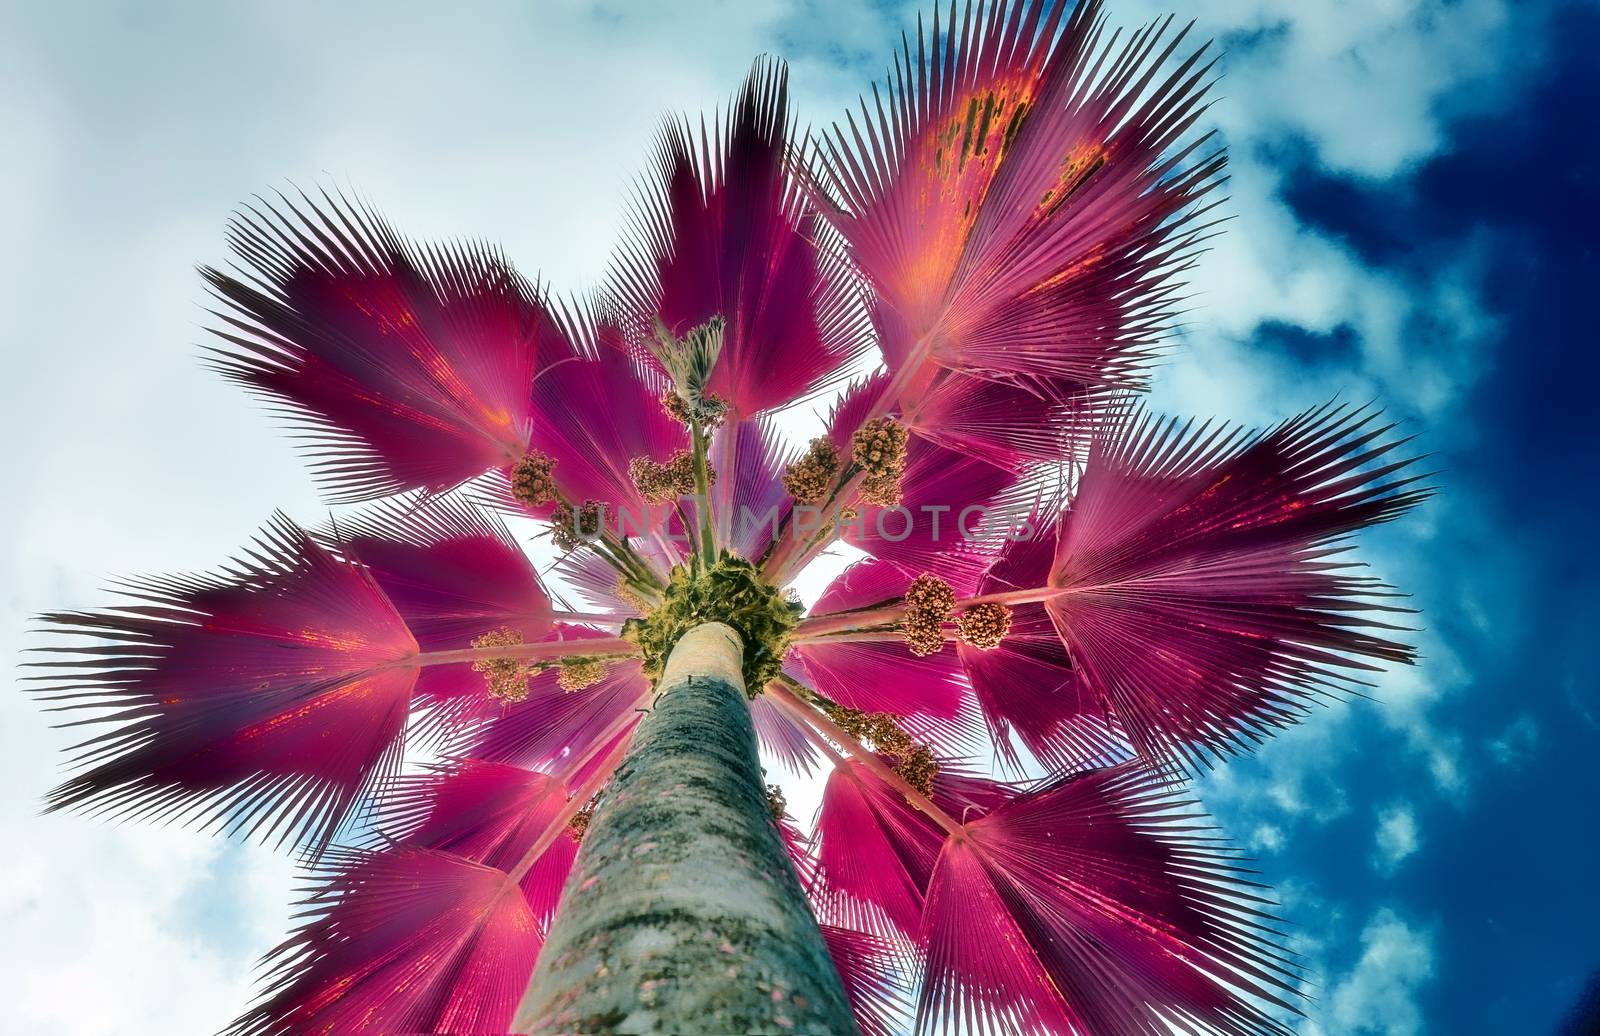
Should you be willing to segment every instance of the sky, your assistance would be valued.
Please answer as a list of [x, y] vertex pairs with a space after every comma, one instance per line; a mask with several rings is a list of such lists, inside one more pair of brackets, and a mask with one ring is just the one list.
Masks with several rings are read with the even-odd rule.
[[[1338, 705], [1200, 783], [1203, 800], [1273, 885], [1313, 974], [1306, 1035], [1556, 1032], [1600, 970], [1600, 887], [1589, 877], [1600, 839], [1595, 797], [1600, 721], [1594, 674], [1596, 457], [1593, 336], [1577, 313], [1596, 288], [1600, 10], [1594, 4], [1489, 0], [1207, 0], [1194, 16], [1226, 53], [1212, 121], [1231, 148], [1230, 226], [1194, 273], [1195, 308], [1153, 385], [1157, 408], [1260, 425], [1333, 397], [1381, 402], [1430, 456], [1442, 493], [1411, 519], [1362, 538], [1362, 558], [1420, 608], [1422, 664], [1381, 675], [1370, 699]], [[786, 56], [801, 119], [825, 126], [880, 72], [920, 4], [784, 0], [491, 4], [107, 3], [0, 3], [0, 344], [8, 376], [0, 381], [0, 657], [21, 660], [35, 612], [103, 603], [102, 586], [116, 575], [206, 569], [226, 559], [279, 507], [308, 522], [326, 513], [285, 437], [244, 397], [198, 367], [203, 298], [195, 265], [223, 260], [223, 221], [249, 195], [290, 182], [352, 185], [415, 237], [486, 236], [563, 292], [599, 282], [661, 113], [710, 109], [730, 95], [756, 53]], [[248, 1002], [253, 961], [285, 933], [296, 876], [278, 856], [184, 832], [37, 811], [70, 738], [21, 693], [0, 695], [0, 829], [7, 841], [0, 877], [0, 1028], [37, 1035], [214, 1032]], [[1131, 24], [1165, 12], [1175, 0], [1110, 0], [1113, 19]]]

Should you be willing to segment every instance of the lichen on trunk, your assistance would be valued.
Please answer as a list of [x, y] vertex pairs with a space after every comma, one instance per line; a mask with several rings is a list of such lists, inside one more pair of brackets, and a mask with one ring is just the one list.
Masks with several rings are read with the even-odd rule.
[[857, 1033], [843, 989], [769, 812], [742, 676], [742, 644], [732, 627], [712, 621], [685, 632], [670, 654], [655, 706], [638, 727], [632, 746], [594, 813], [548, 939], [514, 1022], [518, 1033]]

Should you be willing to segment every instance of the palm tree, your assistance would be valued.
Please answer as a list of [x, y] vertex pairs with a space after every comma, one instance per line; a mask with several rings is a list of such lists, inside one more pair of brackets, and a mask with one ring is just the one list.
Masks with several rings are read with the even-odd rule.
[[[1108, 31], [1099, 0], [1067, 5], [1018, 0], [936, 15], [858, 114], [815, 140], [795, 140], [783, 64], [763, 59], [713, 125], [666, 124], [608, 287], [593, 298], [560, 301], [484, 244], [413, 244], [364, 203], [335, 191], [295, 192], [245, 206], [229, 226], [236, 267], [202, 271], [216, 304], [212, 367], [268, 401], [296, 431], [331, 502], [363, 505], [311, 530], [278, 514], [242, 556], [214, 573], [127, 581], [115, 608], [46, 616], [62, 636], [35, 687], [94, 726], [50, 806], [195, 825], [298, 849], [313, 875], [299, 926], [272, 954], [261, 997], [232, 1032], [720, 1032], [1279, 1033], [1299, 1006], [1299, 974], [1260, 887], [1185, 794], [1185, 777], [1261, 741], [1383, 663], [1408, 661], [1385, 589], [1343, 557], [1354, 530], [1401, 515], [1426, 495], [1376, 412], [1329, 404], [1259, 432], [1151, 417], [1136, 397], [1184, 302], [1180, 279], [1215, 231], [1224, 155], [1196, 126], [1206, 107], [1213, 60], [1166, 20], [1124, 36]], [[813, 559], [842, 542], [865, 552], [806, 612], [788, 587]], [[813, 832], [799, 829], [762, 761], [827, 781]], [[583, 610], [558, 598], [514, 536], [508, 521], [539, 521]], [[791, 449], [774, 415], [830, 392], [825, 435]]]

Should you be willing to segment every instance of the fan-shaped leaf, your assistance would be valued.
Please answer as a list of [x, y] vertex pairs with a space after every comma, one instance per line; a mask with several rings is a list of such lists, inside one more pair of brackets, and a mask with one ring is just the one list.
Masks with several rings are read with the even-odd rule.
[[[551, 669], [532, 678], [527, 700], [505, 707], [503, 714], [476, 733], [469, 754], [477, 758], [531, 768], [561, 767], [571, 760], [587, 756], [599, 738], [611, 739], [631, 729], [640, 716], [637, 710], [649, 701], [650, 685], [636, 660], [611, 664], [603, 680], [579, 691], [566, 691], [558, 686], [558, 673]], [[605, 636], [601, 632], [578, 627], [565, 627], [568, 637]]]
[[1157, 775], [1132, 763], [1054, 782], [970, 823], [946, 843], [930, 878], [921, 932], [927, 968], [918, 1009], [918, 1030], [1036, 1034], [1197, 1032], [1240, 1036], [1289, 1032], [1258, 1001], [1291, 1007], [1279, 994], [1294, 989], [1295, 971], [1276, 946], [1260, 901], [1227, 850], [1217, 846]]
[[57, 674], [44, 678], [43, 690], [68, 708], [106, 711], [84, 722], [116, 726], [78, 747], [77, 763], [89, 768], [51, 793], [50, 807], [81, 806], [115, 814], [192, 821], [270, 838], [326, 841], [368, 787], [394, 772], [417, 670], [410, 662], [418, 648], [400, 617], [369, 574], [278, 515], [245, 558], [213, 575], [155, 578], [125, 584], [130, 603], [105, 612], [46, 615], [62, 634], [100, 639], [98, 646], [55, 646]]
[[[952, 754], [973, 746], [977, 732], [973, 729], [976, 718], [967, 706], [970, 696], [953, 649], [922, 657], [914, 656], [901, 638], [873, 641], [823, 638], [798, 644], [792, 649], [816, 689], [838, 704], [865, 712], [884, 712], [907, 718], [906, 729]], [[821, 615], [901, 601], [913, 576], [887, 561], [865, 560], [851, 566], [831, 583], [812, 610]]]
[[[1099, 696], [1079, 679], [1059, 633], [1042, 603], [1013, 604], [1010, 632], [996, 648], [985, 650], [960, 642], [957, 652], [997, 748], [1011, 766], [1023, 765], [1010, 738], [1013, 733], [1034, 758], [1056, 774], [1077, 770], [1120, 754], [1122, 743]], [[1058, 525], [1034, 513], [1026, 524], [1031, 534], [1008, 542], [978, 585], [977, 594], [984, 595], [1034, 589], [1047, 585], [1055, 553]]]
[[593, 499], [608, 506], [607, 527], [615, 531], [621, 519], [636, 527], [649, 512], [649, 503], [641, 496], [629, 473], [630, 460], [639, 456], [663, 463], [676, 451], [689, 445], [684, 426], [666, 415], [660, 401], [668, 383], [625, 346], [611, 313], [583, 314], [576, 321], [582, 327], [574, 357], [544, 369], [532, 385], [533, 414], [530, 446], [554, 458], [553, 478], [559, 490], [574, 504]]
[[[817, 895], [826, 902], [841, 894], [877, 907], [894, 927], [907, 935], [916, 932], [921, 922], [924, 893], [946, 833], [933, 821], [907, 803], [900, 793], [859, 762], [847, 759], [836, 766], [825, 787], [817, 824]], [[833, 904], [848, 915], [848, 905]]]
[[505, 1032], [534, 966], [543, 939], [521, 891], [506, 873], [448, 853], [410, 847], [380, 852], [343, 852], [305, 902], [305, 923], [273, 953], [262, 1000], [228, 1030], [236, 1036], [363, 1032], [476, 1034]]
[[440, 492], [521, 458], [533, 407], [527, 392], [538, 367], [568, 354], [567, 333], [534, 290], [493, 250], [477, 244], [414, 247], [363, 206], [323, 193], [317, 201], [305, 195], [247, 207], [231, 224], [230, 242], [244, 267], [236, 275], [207, 267], [202, 274], [222, 304], [214, 365], [223, 375], [273, 400], [304, 436], [314, 470], [334, 501], [366, 500], [414, 488]]
[[909, 989], [904, 985], [905, 961], [894, 941], [882, 935], [823, 922], [820, 927], [825, 944], [841, 979], [854, 1016], [864, 1036], [897, 1036], [904, 1031], [905, 1020], [909, 1015]]
[[619, 296], [642, 334], [649, 334], [656, 317], [679, 335], [719, 315], [726, 320], [721, 354], [709, 388], [729, 402], [736, 417], [747, 418], [801, 398], [825, 386], [870, 346], [869, 329], [853, 283], [837, 256], [818, 243], [820, 228], [788, 170], [789, 116], [786, 65], [767, 57], [757, 62], [727, 114], [709, 137], [703, 124], [698, 138], [686, 120], [670, 120], [657, 143], [654, 175], [644, 187], [634, 221], [637, 244], [622, 255], [615, 271]]
[[951, 10], [943, 33], [936, 8], [932, 32], [899, 55], [888, 97], [832, 133], [818, 150], [814, 194], [876, 292], [873, 314], [888, 366], [900, 373], [898, 398], [908, 414], [921, 407], [942, 368], [994, 378], [1058, 399], [1078, 388], [1128, 384], [1177, 307], [1174, 276], [1188, 264], [1203, 230], [1198, 199], [1219, 181], [1221, 158], [1190, 161], [1199, 143], [1181, 143], [1203, 109], [1208, 69], [1197, 52], [1163, 77], [1157, 72], [1183, 38], [1166, 39], [1165, 23], [1140, 30], [1123, 42], [1105, 37], [1100, 0], [1068, 5], [1019, 0]]
[[1309, 701], [1340, 687], [1339, 670], [1373, 668], [1360, 658], [1406, 662], [1412, 652], [1381, 634], [1396, 628], [1369, 616], [1392, 610], [1378, 603], [1379, 584], [1345, 574], [1331, 542], [1358, 528], [1398, 516], [1428, 494], [1402, 471], [1410, 462], [1383, 459], [1396, 446], [1372, 412], [1331, 405], [1307, 412], [1255, 438], [1220, 427], [1190, 427], [1133, 416], [1108, 427], [1098, 438], [1062, 526], [1049, 584], [1061, 590], [1046, 605], [1085, 681], [1141, 751], [1157, 758], [1227, 752], [1297, 719]]
[[[563, 814], [569, 801], [568, 785], [558, 777], [509, 765], [468, 758], [453, 760], [426, 773], [402, 777], [386, 795], [378, 823], [385, 836], [409, 847], [446, 851], [474, 862], [509, 872], [515, 869], [555, 822], [567, 823]], [[533, 862], [520, 882], [531, 912], [543, 931], [547, 927], [577, 852], [577, 841], [569, 834], [561, 834]]]

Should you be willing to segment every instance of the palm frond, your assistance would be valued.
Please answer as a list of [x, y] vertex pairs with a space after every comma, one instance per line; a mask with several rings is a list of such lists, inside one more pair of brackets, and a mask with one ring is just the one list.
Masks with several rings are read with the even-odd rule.
[[345, 851], [330, 859], [303, 904], [302, 925], [270, 955], [262, 999], [228, 1029], [229, 1036], [276, 1036], [312, 1032], [468, 1033], [505, 1032], [541, 949], [542, 937], [521, 891], [506, 872], [448, 853], [414, 847], [376, 852]]
[[417, 669], [408, 663], [419, 649], [400, 616], [369, 573], [278, 514], [242, 558], [213, 574], [139, 579], [122, 585], [129, 602], [105, 611], [63, 613], [43, 616], [60, 635], [95, 641], [89, 646], [56, 645], [36, 688], [63, 710], [93, 710], [97, 715], [73, 723], [112, 727], [78, 746], [75, 764], [86, 769], [50, 793], [49, 808], [78, 807], [109, 815], [194, 823], [260, 838], [325, 845], [366, 791], [392, 777], [399, 760]]
[[219, 305], [211, 363], [223, 376], [268, 399], [297, 433], [330, 500], [342, 502], [376, 498], [411, 489], [441, 492], [522, 457], [532, 412], [528, 389], [539, 367], [569, 355], [568, 332], [534, 287], [517, 274], [496, 249], [473, 243], [418, 246], [405, 240], [365, 205], [322, 191], [316, 199], [302, 192], [247, 206], [231, 221], [229, 239], [241, 265], [231, 272], [206, 267], [201, 272]]
[[929, 880], [920, 938], [926, 967], [917, 1014], [918, 1032], [1163, 1034], [1174, 1031], [1241, 1036], [1289, 1032], [1266, 1009], [1292, 1009], [1297, 976], [1293, 961], [1277, 946], [1268, 905], [1231, 851], [1217, 842], [1161, 776], [1134, 763], [1059, 779], [966, 824], [964, 836], [947, 840]]
[[657, 140], [653, 173], [640, 189], [633, 218], [633, 244], [619, 256], [613, 270], [614, 290], [638, 335], [645, 338], [657, 318], [675, 335], [720, 316], [726, 321], [720, 358], [708, 387], [730, 405], [735, 418], [749, 418], [808, 396], [831, 385], [871, 345], [870, 330], [852, 273], [822, 236], [788, 165], [793, 121], [789, 113], [786, 64], [773, 58], [759, 59], [725, 115], [696, 133], [686, 119], [670, 119]]
[[1255, 436], [1224, 426], [1159, 421], [1133, 412], [1105, 429], [1089, 455], [1076, 495], [1063, 520], [1049, 584], [1061, 591], [1045, 603], [1083, 679], [1142, 753], [1152, 758], [1198, 761], [1240, 748], [1301, 717], [1311, 703], [1337, 693], [1377, 663], [1410, 662], [1412, 651], [1389, 636], [1400, 627], [1384, 620], [1403, 609], [1384, 603], [1386, 589], [1339, 559], [1347, 533], [1397, 517], [1429, 495], [1408, 468], [1412, 462], [1387, 456], [1401, 444], [1373, 411], [1329, 403]]

